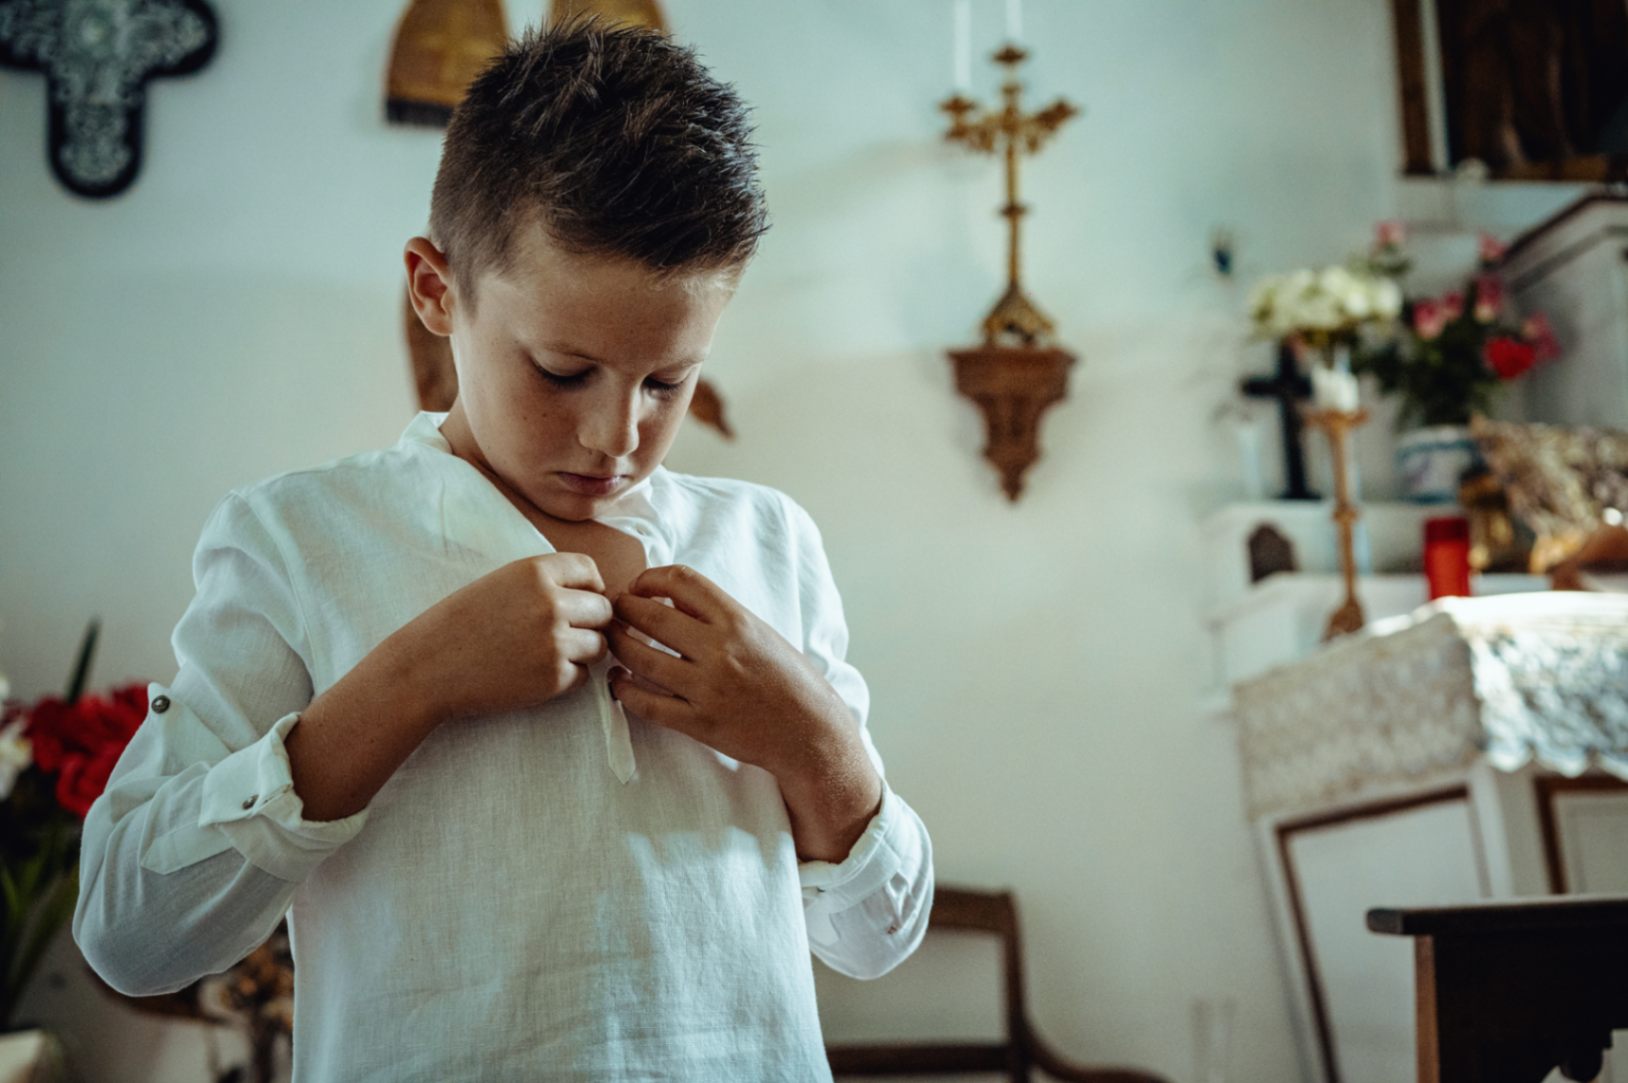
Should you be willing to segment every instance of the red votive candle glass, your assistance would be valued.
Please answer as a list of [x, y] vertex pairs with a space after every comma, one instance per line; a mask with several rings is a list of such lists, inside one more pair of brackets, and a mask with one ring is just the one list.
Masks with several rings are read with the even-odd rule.
[[1464, 516], [1441, 516], [1427, 519], [1424, 524], [1424, 566], [1431, 600], [1448, 596], [1471, 597], [1469, 552], [1470, 548], [1470, 523]]

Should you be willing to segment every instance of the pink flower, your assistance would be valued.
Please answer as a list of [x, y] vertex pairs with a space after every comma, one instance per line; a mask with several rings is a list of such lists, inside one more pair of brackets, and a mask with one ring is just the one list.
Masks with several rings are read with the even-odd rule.
[[1536, 359], [1536, 351], [1533, 346], [1509, 337], [1500, 336], [1489, 340], [1483, 349], [1483, 358], [1489, 368], [1503, 380], [1512, 380], [1522, 375], [1532, 367]]
[[1522, 327], [1522, 336], [1534, 349], [1536, 362], [1545, 362], [1557, 358], [1560, 354], [1559, 343], [1546, 316], [1541, 313], [1534, 313], [1525, 320]]
[[1445, 306], [1440, 302], [1428, 299], [1416, 301], [1413, 307], [1413, 319], [1415, 331], [1421, 340], [1430, 341], [1439, 337], [1448, 322]]
[[1376, 244], [1380, 249], [1398, 247], [1406, 241], [1406, 230], [1404, 222], [1399, 219], [1389, 219], [1378, 223], [1376, 229]]
[[1462, 293], [1458, 291], [1451, 291], [1444, 295], [1441, 302], [1445, 322], [1451, 323], [1457, 320], [1462, 316], [1464, 309], [1464, 298]]
[[1491, 234], [1482, 231], [1479, 241], [1479, 260], [1485, 266], [1496, 265], [1503, 260], [1507, 252], [1507, 246]]
[[1482, 323], [1491, 323], [1497, 319], [1502, 309], [1504, 297], [1503, 283], [1496, 275], [1485, 273], [1477, 276], [1475, 283], [1475, 318]]

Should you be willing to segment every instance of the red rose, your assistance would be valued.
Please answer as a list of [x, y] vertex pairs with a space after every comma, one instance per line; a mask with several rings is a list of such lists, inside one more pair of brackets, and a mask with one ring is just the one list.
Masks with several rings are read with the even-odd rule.
[[109, 743], [103, 746], [94, 753], [70, 755], [64, 763], [62, 771], [57, 780], [55, 794], [59, 804], [83, 820], [92, 804], [105, 788], [109, 777], [123, 750], [123, 746]]
[[66, 809], [83, 818], [93, 800], [102, 792], [114, 764], [147, 715], [147, 693], [145, 684], [136, 683], [116, 690], [109, 695], [84, 694], [72, 705], [59, 696], [47, 695], [28, 710], [24, 732], [32, 744], [34, 763], [46, 774], [56, 774], [56, 800]]
[[46, 773], [55, 773], [61, 769], [64, 758], [72, 746], [67, 735], [75, 728], [74, 709], [60, 696], [49, 695], [42, 697], [29, 711], [23, 732], [32, 744], [34, 762]]
[[146, 716], [147, 708], [145, 686], [129, 686], [112, 692], [111, 696], [93, 695], [82, 696], [79, 702], [82, 720], [81, 739], [88, 750], [94, 751], [111, 742], [122, 748], [131, 738]]
[[1532, 367], [1536, 359], [1536, 351], [1532, 345], [1507, 337], [1498, 337], [1488, 341], [1484, 349], [1484, 361], [1502, 380], [1512, 380], [1522, 375]]

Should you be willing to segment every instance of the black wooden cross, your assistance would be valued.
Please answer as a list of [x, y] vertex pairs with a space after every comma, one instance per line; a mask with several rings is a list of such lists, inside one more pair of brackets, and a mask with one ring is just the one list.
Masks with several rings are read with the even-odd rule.
[[198, 70], [212, 57], [217, 41], [217, 19], [205, 0], [0, 0], [0, 66], [43, 72], [47, 80], [48, 150], [53, 173], [70, 190], [89, 197], [109, 197], [129, 186], [140, 167], [145, 84], [153, 77], [185, 74]]
[[1283, 500], [1321, 500], [1321, 495], [1307, 489], [1304, 458], [1301, 440], [1302, 422], [1297, 403], [1312, 394], [1311, 381], [1299, 372], [1294, 352], [1287, 343], [1279, 343], [1276, 373], [1271, 377], [1251, 377], [1242, 382], [1241, 390], [1247, 397], [1276, 399], [1279, 404], [1284, 453], [1286, 490], [1278, 497]]

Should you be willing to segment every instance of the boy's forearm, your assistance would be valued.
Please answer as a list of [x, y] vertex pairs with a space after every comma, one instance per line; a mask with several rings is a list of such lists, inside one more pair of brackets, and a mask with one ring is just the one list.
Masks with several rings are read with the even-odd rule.
[[799, 861], [820, 860], [841, 863], [881, 806], [882, 782], [858, 735], [850, 729], [833, 727], [829, 737], [814, 745], [806, 761], [789, 767], [777, 776], [788, 812]]
[[286, 744], [295, 791], [301, 798], [305, 820], [332, 821], [361, 811], [440, 721], [431, 688], [421, 687], [423, 674], [412, 662], [406, 628], [384, 641], [343, 678], [313, 700], [289, 732]]

